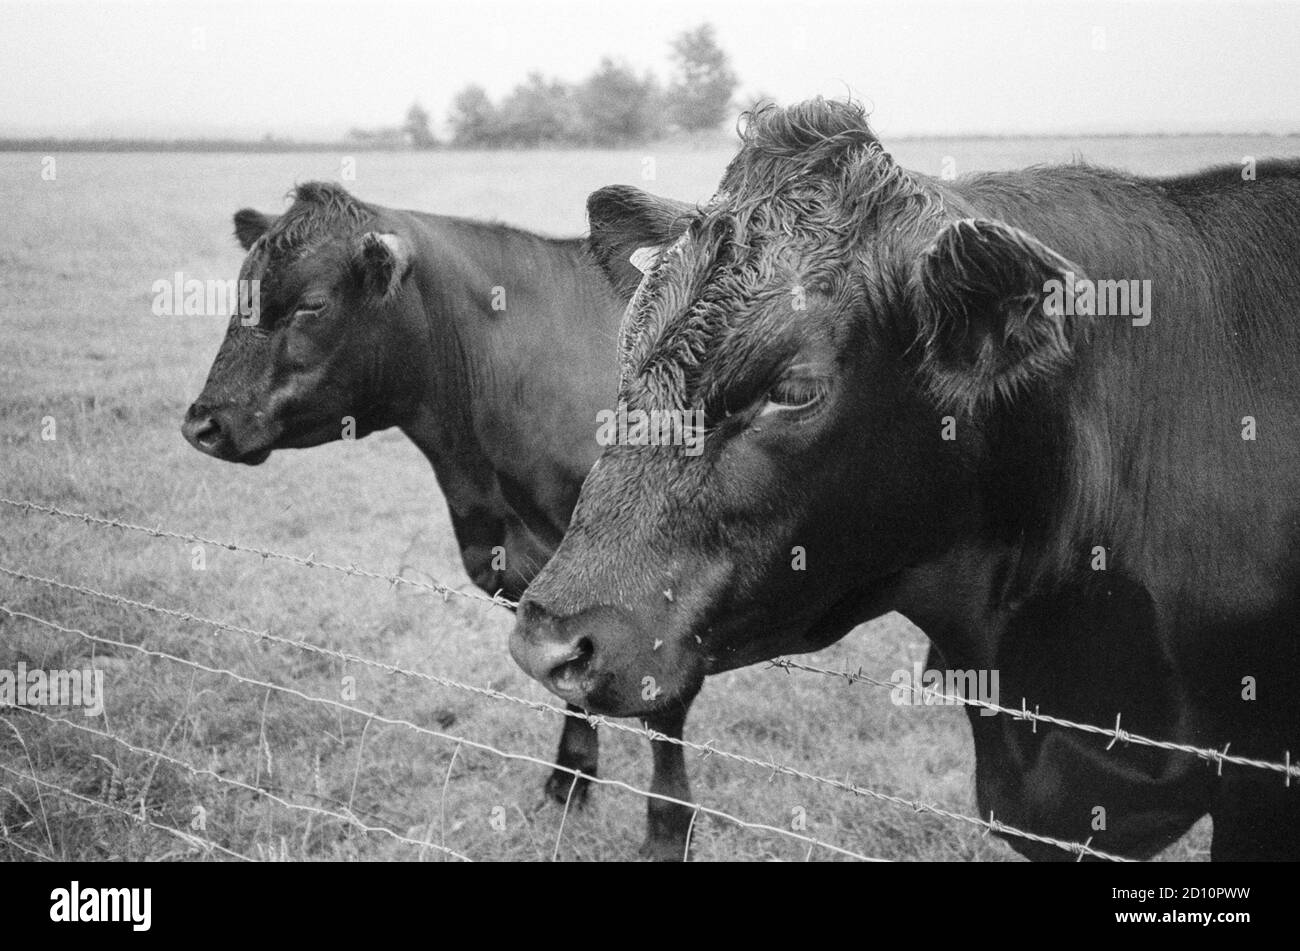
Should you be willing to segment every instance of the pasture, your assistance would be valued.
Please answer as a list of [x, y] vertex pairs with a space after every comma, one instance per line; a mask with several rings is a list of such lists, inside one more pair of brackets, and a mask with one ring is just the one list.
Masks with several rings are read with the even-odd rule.
[[[258, 685], [270, 683], [502, 750], [550, 760], [560, 718], [408, 676], [15, 577], [12, 571], [62, 581], [547, 704], [554, 699], [515, 667], [505, 648], [513, 617], [490, 604], [234, 551], [0, 506], [0, 605], [120, 643], [109, 645], [0, 613], [0, 669], [101, 667], [105, 673], [105, 717], [68, 719], [120, 742], [13, 709], [0, 712], [0, 858], [128, 859], [225, 858], [197, 840], [212, 841], [240, 856], [269, 859], [441, 859], [438, 845], [477, 860], [616, 860], [634, 858], [643, 834], [645, 799], [622, 788], [599, 786], [581, 811], [541, 801], [546, 768]], [[231, 234], [231, 214], [245, 205], [274, 213], [294, 182], [331, 178], [372, 203], [501, 221], [559, 236], [582, 232], [585, 196], [599, 186], [622, 181], [689, 201], [708, 198], [732, 150], [671, 149], [618, 152], [360, 153], [353, 155], [60, 154], [47, 181], [40, 154], [0, 154], [7, 220], [0, 248], [0, 496], [123, 520], [470, 590], [434, 478], [424, 457], [397, 431], [308, 450], [278, 452], [256, 469], [216, 462], [186, 446], [178, 431], [184, 411], [200, 388], [226, 324], [221, 317], [154, 316], [152, 284], [174, 276], [233, 279], [242, 256]], [[974, 816], [969, 728], [960, 707], [893, 705], [885, 689], [813, 674], [756, 667], [710, 679], [687, 724], [687, 740]], [[867, 856], [895, 860], [1007, 860], [1015, 854], [979, 828], [721, 757], [687, 753], [695, 801], [750, 822], [779, 827]], [[1300, 138], [1158, 138], [901, 141], [891, 149], [903, 165], [932, 175], [1083, 159], [1145, 173], [1169, 173], [1256, 157], [1300, 155]], [[881, 679], [926, 657], [924, 635], [895, 615], [861, 627], [808, 662], [830, 669], [859, 669]], [[702, 813], [693, 829], [696, 860], [833, 860], [832, 851]], [[602, 730], [601, 774], [644, 790], [650, 777], [649, 745], [639, 736]], [[1207, 858], [1208, 826], [1204, 821], [1163, 857]], [[243, 681], [169, 659], [240, 673]]]

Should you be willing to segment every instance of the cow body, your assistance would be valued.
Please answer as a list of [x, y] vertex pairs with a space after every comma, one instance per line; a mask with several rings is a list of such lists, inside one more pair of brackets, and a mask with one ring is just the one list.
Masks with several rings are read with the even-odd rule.
[[[559, 543], [583, 479], [599, 451], [595, 438], [597, 411], [611, 403], [614, 371], [614, 332], [624, 301], [590, 259], [583, 240], [554, 240], [505, 226], [363, 204], [338, 186], [316, 183], [298, 187], [292, 207], [276, 220], [247, 209], [236, 214], [236, 232], [248, 253], [240, 279], [260, 282], [257, 320], [235, 314], [201, 395], [189, 410], [183, 433], [197, 449], [220, 458], [258, 465], [275, 449], [307, 447], [396, 426], [406, 433], [429, 460], [445, 498], [466, 571], [480, 589], [516, 600]], [[650, 799], [647, 853], [660, 858], [682, 858], [689, 809]], [[568, 718], [556, 763], [596, 775], [596, 730], [582, 719]], [[680, 746], [656, 742], [654, 791], [683, 800], [690, 798]], [[583, 801], [590, 784], [560, 768], [548, 780], [548, 793], [560, 802]], [[681, 737], [688, 703], [651, 724], [669, 736]]]
[[[610, 447], [587, 479], [565, 541], [525, 597], [511, 647], [522, 666], [569, 700], [624, 714], [646, 711], [631, 687], [650, 671], [670, 699], [709, 673], [831, 643], [858, 623], [895, 609], [918, 624], [954, 669], [999, 671], [1001, 704], [1162, 739], [1279, 762], [1300, 748], [1300, 235], [1300, 162], [1260, 163], [1252, 180], [1235, 167], [1172, 179], [1143, 179], [1081, 165], [984, 175], [944, 184], [895, 167], [856, 108], [818, 101], [756, 118], [711, 207], [658, 234], [659, 259], [625, 318], [622, 400], [632, 405], [702, 405], [710, 433], [698, 459], [641, 447]], [[1155, 853], [1209, 811], [1216, 858], [1300, 858], [1300, 794], [1276, 772], [1203, 762], [1195, 756], [970, 710], [981, 813], [1022, 829], [1140, 858]], [[610, 188], [591, 197], [593, 242], [613, 268], [643, 235], [650, 197]], [[1150, 281], [1146, 314], [1101, 315], [1080, 305], [1086, 282]], [[588, 642], [585, 669], [549, 670], [538, 644]], [[668, 607], [627, 577], [673, 578], [679, 596]], [[1034, 858], [1072, 858], [1071, 852], [1011, 838], [1015, 848]], [[647, 622], [668, 634], [654, 657], [639, 648]], [[639, 508], [615, 503], [634, 482], [649, 486]], [[794, 545], [806, 551], [808, 571], [790, 569]], [[1066, 288], [1064, 310], [1047, 288]]]
[[[1156, 182], [1080, 166], [983, 176], [953, 186], [953, 196], [979, 218], [996, 218], [1032, 234], [1100, 280], [1143, 276], [1154, 290], [1152, 322], [1138, 327], [1127, 315], [1098, 318], [1071, 385], [1044, 419], [1024, 422], [988, 447], [989, 454], [1009, 460], [980, 504], [1003, 515], [964, 546], [900, 584], [898, 606], [931, 635], [953, 668], [1001, 670], [1004, 703], [1027, 698], [1058, 715], [1127, 731], [1279, 762], [1300, 740], [1300, 354], [1300, 162], [1263, 163], [1254, 182], [1243, 180], [1240, 166]], [[1005, 718], [971, 717], [980, 766], [980, 810], [1078, 842], [1094, 836], [1094, 807], [1106, 808], [1109, 837], [1135, 855], [1148, 855], [1172, 841], [1206, 811], [1216, 810], [1216, 856], [1296, 856], [1300, 845], [1300, 805], [1277, 774], [1230, 766], [1224, 779], [1191, 756], [1149, 749], [1102, 752], [1097, 741], [1066, 730], [1030, 730]], [[934, 588], [959, 571], [982, 581], [963, 604]], [[1269, 421], [1270, 436], [1243, 440], [1243, 418]], [[1047, 430], [1065, 443], [1053, 451], [1038, 434]], [[1092, 549], [1104, 549], [1106, 568], [1092, 568]], [[1275, 817], [1268, 821], [1233, 820], [1239, 812]], [[1063, 547], [1072, 571], [1051, 565]], [[1069, 510], [1072, 505], [1095, 506], [1093, 517]]]
[[399, 426], [430, 460], [450, 511], [466, 570], [481, 589], [517, 600], [561, 538], [582, 481], [598, 453], [590, 422], [610, 398], [609, 334], [620, 303], [588, 263], [580, 240], [555, 241], [512, 229], [415, 212], [403, 212], [420, 263], [411, 277], [432, 319], [436, 315], [435, 339], [418, 375], [408, 375], [395, 385], [410, 390]]

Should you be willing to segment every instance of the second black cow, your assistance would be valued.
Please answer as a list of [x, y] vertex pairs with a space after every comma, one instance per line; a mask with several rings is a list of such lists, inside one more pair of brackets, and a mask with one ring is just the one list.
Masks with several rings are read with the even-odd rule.
[[[189, 410], [182, 431], [194, 448], [219, 459], [258, 465], [277, 449], [307, 447], [400, 427], [428, 458], [445, 497], [466, 571], [483, 591], [517, 600], [562, 537], [583, 479], [598, 454], [597, 413], [612, 402], [616, 329], [625, 301], [591, 260], [583, 240], [554, 240], [514, 228], [363, 203], [334, 183], [300, 185], [287, 212], [274, 218], [246, 208], [235, 215], [236, 236], [248, 252], [239, 275], [257, 312], [234, 315], [201, 394]], [[683, 858], [690, 809], [652, 797], [644, 852], [664, 861]], [[595, 776], [598, 735], [585, 719], [566, 718], [556, 763]], [[651, 791], [683, 801], [690, 798], [681, 746], [656, 741]], [[680, 738], [690, 700], [647, 720], [650, 728]], [[567, 802], [574, 777], [557, 769], [546, 785], [552, 798]], [[581, 803], [590, 784], [578, 779], [572, 796]]]

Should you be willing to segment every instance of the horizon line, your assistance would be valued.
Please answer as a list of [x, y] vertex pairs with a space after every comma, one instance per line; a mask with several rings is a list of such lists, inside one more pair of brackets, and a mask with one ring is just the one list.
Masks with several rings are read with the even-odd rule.
[[[739, 142], [732, 133], [668, 136], [650, 140], [614, 145], [581, 144], [556, 142], [537, 145], [515, 145], [462, 147], [440, 139], [433, 147], [422, 149], [403, 144], [388, 145], [338, 139], [280, 137], [269, 134], [259, 138], [179, 135], [170, 137], [126, 135], [117, 136], [0, 135], [0, 151], [11, 152], [33, 151], [51, 147], [75, 151], [79, 147], [97, 151], [173, 151], [177, 150], [210, 151], [330, 151], [340, 149], [352, 151], [451, 151], [456, 152], [497, 151], [621, 151], [629, 149], [690, 144], [722, 147]], [[1146, 131], [1117, 130], [1101, 131], [1057, 130], [1027, 132], [1001, 131], [916, 132], [882, 136], [889, 142], [926, 141], [957, 139], [976, 140], [1036, 140], [1082, 138], [1105, 139], [1168, 138], [1230, 138], [1234, 137], [1283, 138], [1300, 137], [1300, 128], [1286, 131], [1220, 131], [1210, 130]]]

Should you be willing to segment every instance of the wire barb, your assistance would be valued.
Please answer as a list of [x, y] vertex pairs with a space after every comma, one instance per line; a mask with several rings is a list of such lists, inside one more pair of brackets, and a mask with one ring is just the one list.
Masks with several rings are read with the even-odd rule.
[[[1290, 777], [1300, 777], [1300, 765], [1293, 765], [1289, 758], [1283, 763], [1227, 754], [1228, 745], [1222, 750], [1197, 747], [1192, 745], [1155, 739], [1119, 729], [1120, 719], [1117, 713], [1116, 728], [1106, 728], [1039, 713], [1037, 704], [1033, 713], [1027, 710], [1024, 699], [1020, 709], [1010, 708], [988, 701], [950, 694], [937, 694], [936, 698], [945, 702], [986, 709], [1021, 720], [1028, 720], [1035, 724], [1040, 723], [1112, 738], [1106, 749], [1118, 742], [1189, 754], [1219, 763], [1221, 769], [1223, 763], [1278, 772]], [[808, 664], [782, 657], [769, 661], [769, 666], [791, 670], [796, 670], [834, 678], [844, 676], [840, 671]], [[854, 681], [895, 691], [900, 684], [864, 675], [856, 675]], [[913, 695], [919, 694], [916, 687], [912, 686]]]

